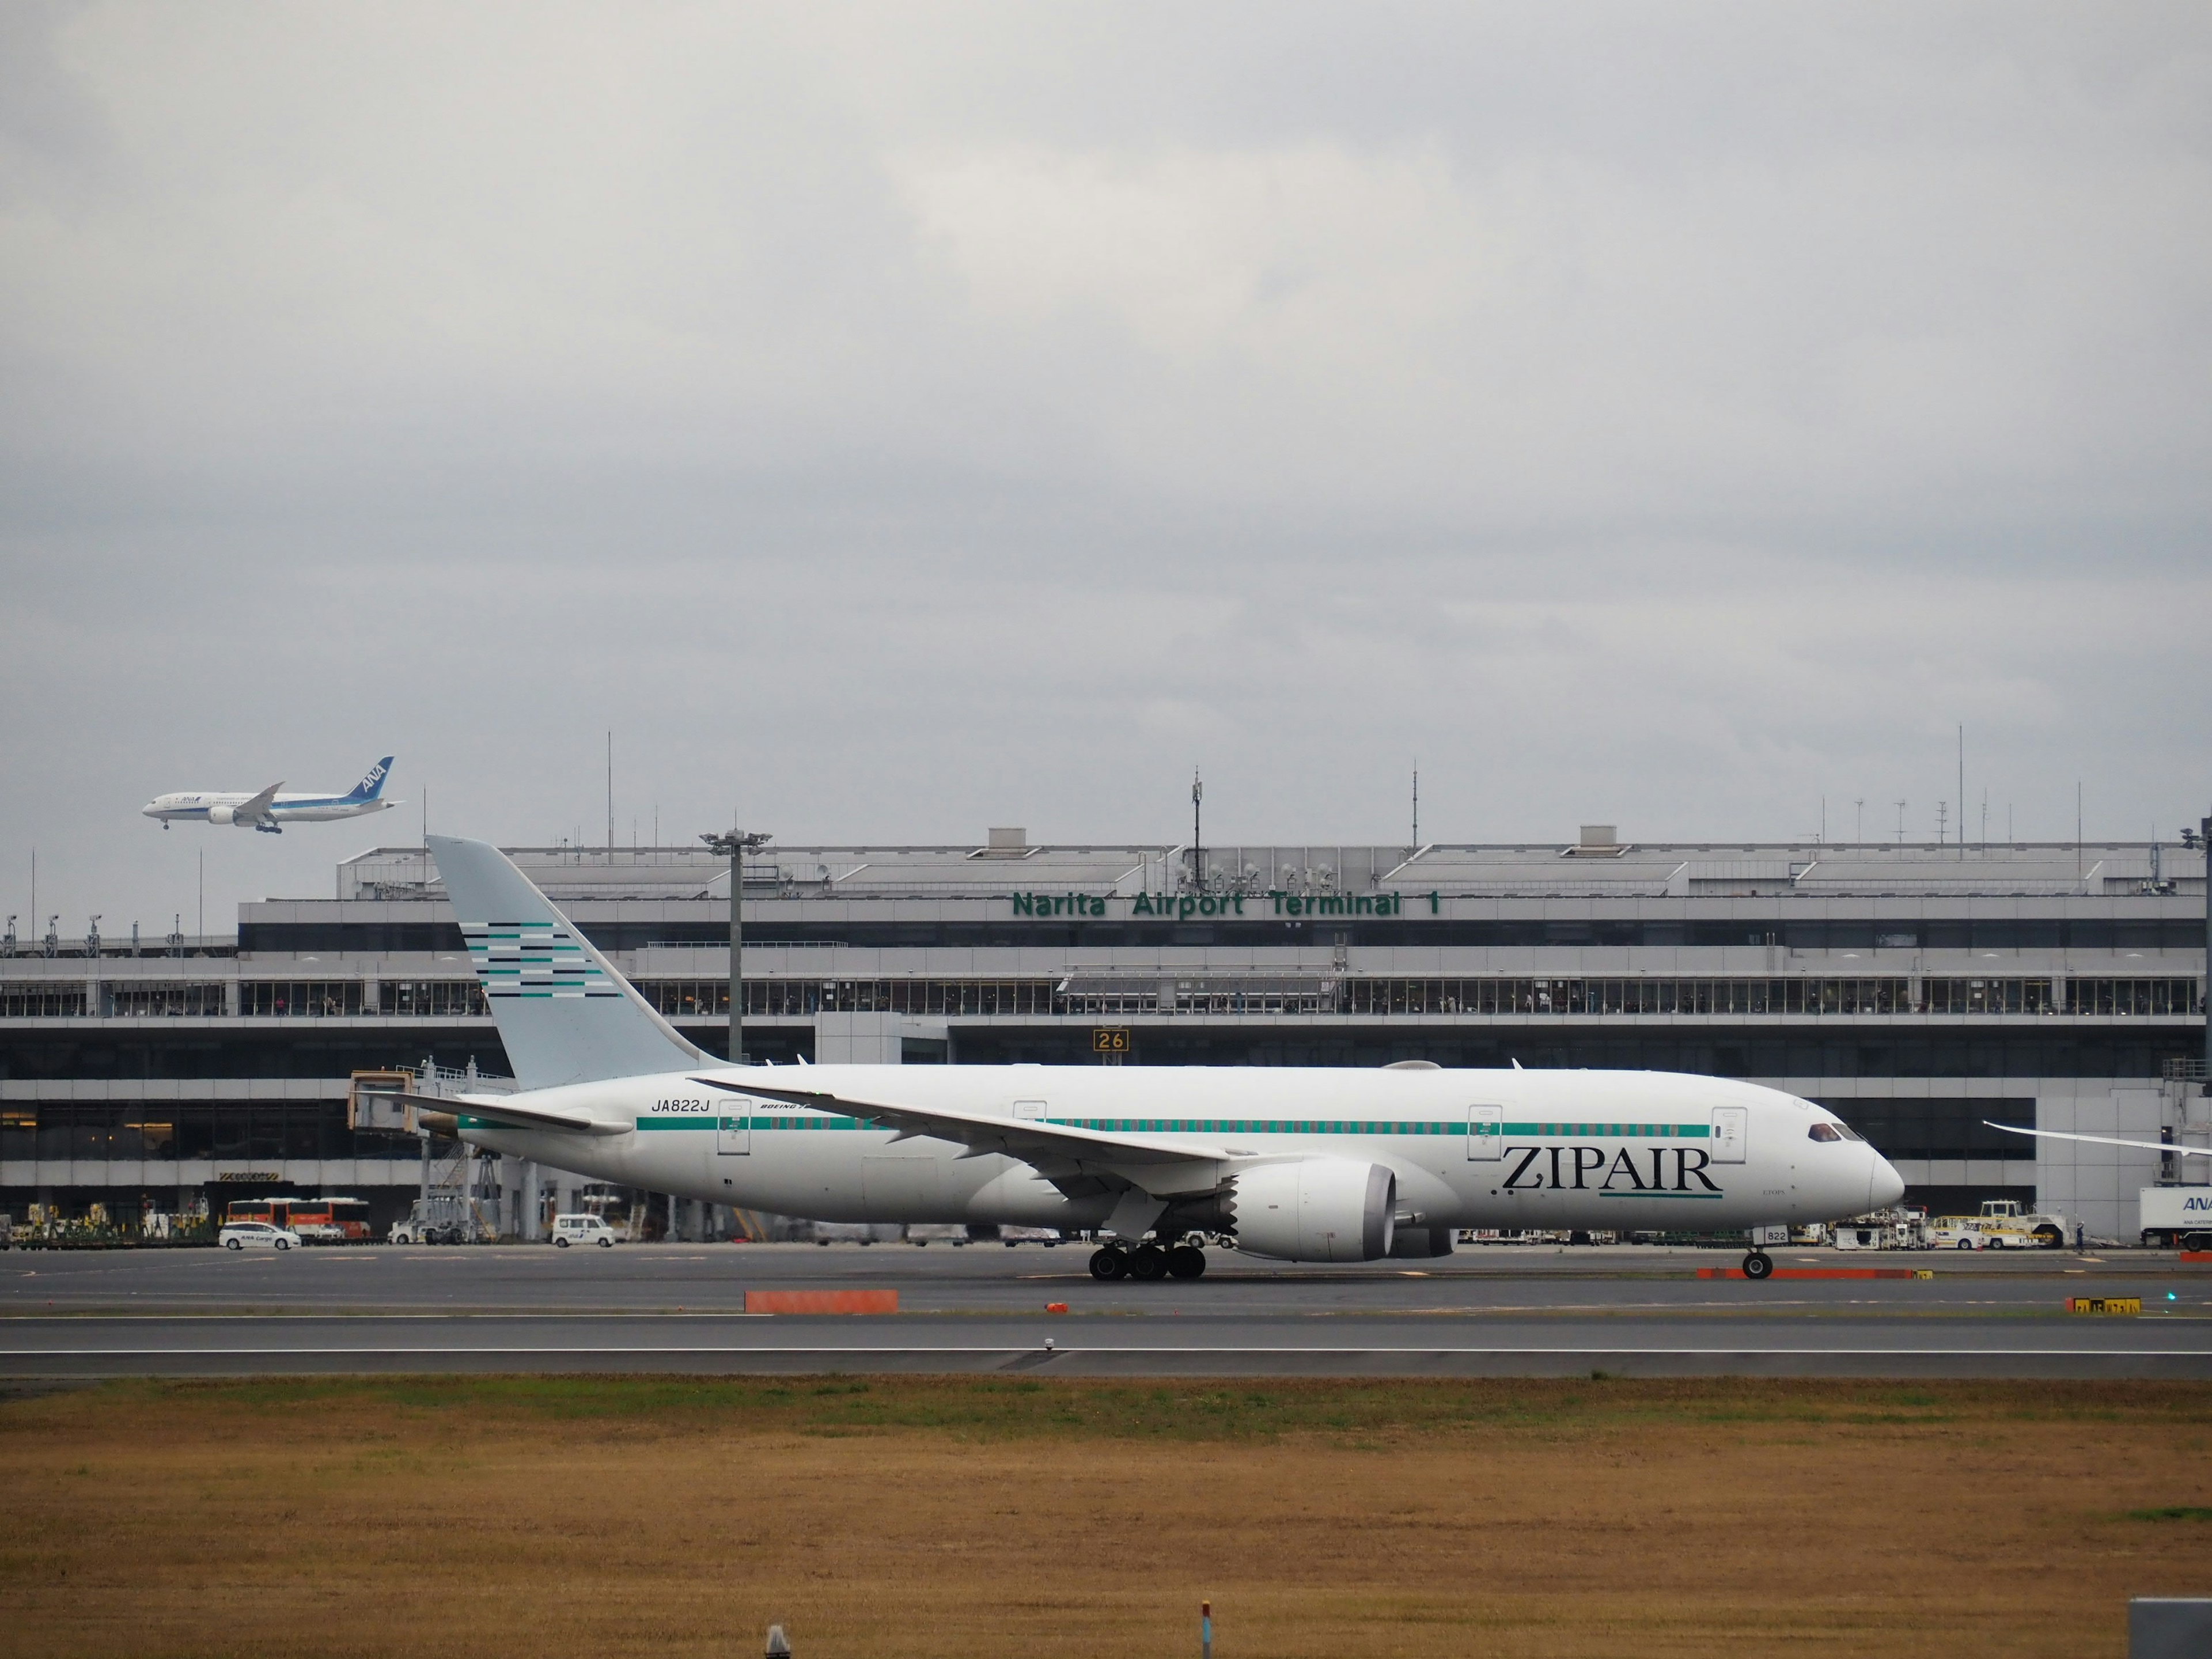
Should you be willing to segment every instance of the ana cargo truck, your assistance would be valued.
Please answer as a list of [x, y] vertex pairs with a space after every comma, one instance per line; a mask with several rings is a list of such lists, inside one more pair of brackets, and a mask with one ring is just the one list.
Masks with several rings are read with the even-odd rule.
[[2139, 1221], [2142, 1243], [2147, 1247], [2212, 1250], [2212, 1186], [2158, 1186], [2139, 1189]]

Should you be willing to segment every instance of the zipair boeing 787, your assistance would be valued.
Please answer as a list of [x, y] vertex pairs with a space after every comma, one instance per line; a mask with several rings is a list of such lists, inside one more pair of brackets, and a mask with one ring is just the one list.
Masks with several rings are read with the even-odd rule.
[[[1198, 1277], [1209, 1241], [1273, 1259], [1334, 1262], [1443, 1254], [1462, 1228], [1731, 1231], [1854, 1216], [1897, 1200], [1905, 1183], [1876, 1150], [1823, 1107], [1766, 1087], [1702, 1076], [1632, 1072], [1443, 1070], [1420, 1061], [1376, 1069], [1012, 1066], [730, 1066], [678, 1033], [502, 853], [482, 842], [428, 838], [521, 1091], [419, 1101], [471, 1143], [610, 1182], [719, 1203], [823, 1220], [1016, 1224], [1091, 1234], [1100, 1241], [1091, 1267], [1100, 1278]], [[1745, 1271], [1764, 1279], [1771, 1261], [1754, 1249]]]

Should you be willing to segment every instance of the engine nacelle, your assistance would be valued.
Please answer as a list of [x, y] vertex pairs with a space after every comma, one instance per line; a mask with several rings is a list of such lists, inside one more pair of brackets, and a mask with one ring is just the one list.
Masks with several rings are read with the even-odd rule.
[[1233, 1206], [1237, 1248], [1256, 1254], [1291, 1261], [1348, 1261], [1380, 1259], [1391, 1254], [1396, 1198], [1395, 1173], [1384, 1166], [1343, 1158], [1317, 1158], [1262, 1165], [1243, 1171], [1234, 1178]]
[[219, 805], [209, 807], [208, 821], [211, 825], [225, 826], [233, 825], [235, 821], [235, 811], [233, 806], [226, 805]]

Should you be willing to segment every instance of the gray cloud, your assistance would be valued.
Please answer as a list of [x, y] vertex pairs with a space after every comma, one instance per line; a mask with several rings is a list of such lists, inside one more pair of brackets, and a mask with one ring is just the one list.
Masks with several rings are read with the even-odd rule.
[[41, 847], [41, 908], [167, 917], [205, 848], [216, 896], [319, 890], [357, 828], [252, 837], [153, 831], [132, 809], [163, 787], [343, 783], [387, 748], [440, 823], [515, 840], [601, 830], [601, 733], [617, 729], [618, 817], [684, 836], [745, 809], [790, 837], [964, 838], [1009, 820], [1054, 836], [1173, 838], [1194, 762], [1223, 836], [1402, 835], [1407, 770], [1421, 759], [1426, 835], [1550, 838], [1598, 817], [1644, 834], [1767, 836], [1895, 820], [1928, 834], [1966, 721], [1971, 799], [2015, 805], [2022, 834], [2070, 834], [2075, 779], [2087, 781], [2092, 831], [2138, 836], [2203, 810], [2212, 31], [2197, 8], [1304, 8], [321, 9], [88, 5], [11, 11], [0, 60], [0, 562], [8, 591], [0, 892]]

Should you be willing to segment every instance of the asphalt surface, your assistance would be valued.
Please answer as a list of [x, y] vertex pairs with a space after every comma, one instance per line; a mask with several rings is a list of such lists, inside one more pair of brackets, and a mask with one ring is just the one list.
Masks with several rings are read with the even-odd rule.
[[[1008, 1372], [1039, 1375], [1723, 1375], [2212, 1378], [2212, 1269], [2160, 1253], [1855, 1254], [1790, 1249], [1773, 1252], [1780, 1268], [1924, 1268], [1929, 1279], [1698, 1279], [1698, 1268], [1736, 1265], [1740, 1251], [1465, 1246], [1450, 1258], [1333, 1267], [1281, 1266], [1216, 1251], [1202, 1280], [1103, 1284], [1089, 1277], [1084, 1248], [627, 1245], [616, 1248], [322, 1249], [278, 1254], [194, 1249], [0, 1254], [0, 1378], [449, 1371]], [[901, 1312], [867, 1317], [744, 1314], [746, 1289], [896, 1289]], [[2071, 1315], [2068, 1297], [2140, 1297], [2140, 1317]]]

